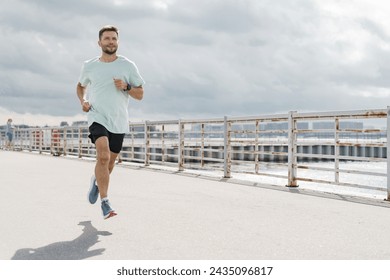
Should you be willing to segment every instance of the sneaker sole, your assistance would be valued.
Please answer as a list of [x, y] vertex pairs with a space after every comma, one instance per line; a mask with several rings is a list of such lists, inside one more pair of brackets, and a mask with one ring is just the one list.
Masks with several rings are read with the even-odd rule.
[[114, 211], [110, 211], [112, 212], [108, 212], [110, 213], [103, 218], [106, 219], [116, 216], [118, 214]]

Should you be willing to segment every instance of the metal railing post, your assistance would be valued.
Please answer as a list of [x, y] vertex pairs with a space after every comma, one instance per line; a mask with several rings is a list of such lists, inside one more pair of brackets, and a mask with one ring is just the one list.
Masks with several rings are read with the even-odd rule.
[[161, 127], [161, 132], [160, 136], [161, 144], [161, 162], [164, 163], [165, 163], [165, 140], [164, 136], [165, 132], [165, 127], [164, 123]]
[[33, 146], [34, 142], [33, 144], [34, 139], [33, 135], [34, 135], [33, 129], [29, 129], [29, 136], [28, 134], [29, 138], [29, 151], [32, 152], [33, 148]]
[[335, 142], [334, 150], [335, 158], [335, 179], [334, 177], [335, 183], [339, 183], [340, 179], [339, 165], [340, 149], [340, 141], [339, 137], [340, 123], [339, 118], [335, 118], [335, 128], [334, 126], [335, 132], [334, 130]]
[[131, 150], [130, 159], [133, 160], [135, 159], [135, 143], [134, 145], [135, 139], [134, 141], [135, 135], [134, 136], [135, 132], [134, 126], [131, 126], [130, 132], [131, 134]]
[[294, 113], [296, 113], [296, 111], [291, 111], [289, 112], [288, 121], [288, 182], [287, 187], [298, 187], [296, 178], [297, 176], [297, 158], [296, 154], [297, 150], [296, 139], [296, 122], [294, 118]]
[[387, 106], [387, 139], [386, 143], [387, 157], [387, 200], [390, 201], [390, 106]]
[[255, 155], [254, 153], [255, 159], [255, 173], [258, 174], [259, 170], [259, 150], [258, 152], [259, 146], [259, 120], [256, 120], [255, 123], [255, 143], [254, 147]]
[[205, 140], [205, 125], [203, 122], [201, 125], [201, 166], [204, 167], [204, 158], [205, 154], [204, 150], [205, 146], [204, 144]]
[[44, 131], [40, 129], [38, 130], [39, 132], [39, 154], [42, 154], [43, 143]]
[[149, 152], [150, 146], [150, 128], [147, 121], [145, 121], [144, 128], [145, 147], [145, 156], [144, 154], [145, 159], [144, 164], [145, 166], [149, 166], [150, 164], [150, 156]]
[[231, 178], [231, 130], [231, 122], [228, 122], [227, 116], [225, 116], [224, 119], [224, 178]]
[[81, 128], [79, 128], [78, 131], [79, 144], [78, 155], [79, 158], [82, 158], [82, 137]]
[[18, 148], [19, 145], [20, 147], [23, 146], [19, 143], [20, 141], [20, 137], [21, 139], [19, 132], [19, 128], [17, 127], [16, 126], [14, 134], [14, 138], [15, 138], [13, 142], [13, 150], [17, 150]]
[[50, 131], [50, 154], [53, 155], [55, 154], [54, 149], [54, 143], [53, 139], [54, 141], [53, 137], [54, 129], [52, 128], [48, 131]]
[[63, 155], [66, 156], [67, 154], [67, 128], [64, 128], [63, 137], [64, 141], [63, 139]]
[[178, 123], [179, 132], [179, 136], [178, 155], [178, 167], [179, 171], [183, 171], [184, 169], [184, 125], [180, 119]]

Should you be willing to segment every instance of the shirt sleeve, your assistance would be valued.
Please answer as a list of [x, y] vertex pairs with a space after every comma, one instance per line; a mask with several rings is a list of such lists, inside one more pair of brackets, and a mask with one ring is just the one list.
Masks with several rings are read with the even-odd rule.
[[130, 70], [129, 81], [132, 86], [137, 87], [141, 86], [145, 84], [145, 82], [140, 74], [138, 69], [136, 65], [133, 63], [131, 63], [130, 66]]
[[87, 69], [86, 71], [87, 66], [86, 68], [86, 63], [84, 63], [82, 67], [81, 72], [79, 79], [79, 84], [80, 82], [81, 86], [85, 87], [86, 86], [90, 83], [90, 78], [89, 80]]

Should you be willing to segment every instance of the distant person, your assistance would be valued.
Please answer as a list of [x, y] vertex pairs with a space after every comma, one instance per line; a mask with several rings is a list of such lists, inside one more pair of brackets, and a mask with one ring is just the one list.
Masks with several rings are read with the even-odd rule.
[[13, 145], [14, 128], [13, 123], [12, 125], [12, 120], [10, 117], [7, 121], [6, 128], [6, 148], [7, 150], [11, 150]]
[[[80, 101], [83, 111], [88, 113], [89, 136], [96, 147], [97, 154], [97, 158], [94, 175], [92, 175], [88, 197], [90, 203], [94, 204], [97, 200], [100, 192], [102, 213], [105, 220], [117, 214], [108, 200], [108, 191], [110, 175], [114, 167], [116, 159], [122, 148], [125, 133], [129, 133], [128, 110], [129, 96], [137, 100], [142, 100], [144, 92], [143, 87], [144, 81], [140, 74], [135, 63], [123, 56], [116, 54], [118, 47], [118, 37], [119, 33], [117, 28], [113, 26], [104, 26], [99, 32], [99, 39], [98, 44], [102, 51], [100, 56], [84, 62], [77, 87], [77, 95]], [[88, 86], [88, 100], [86, 97], [86, 89]]]

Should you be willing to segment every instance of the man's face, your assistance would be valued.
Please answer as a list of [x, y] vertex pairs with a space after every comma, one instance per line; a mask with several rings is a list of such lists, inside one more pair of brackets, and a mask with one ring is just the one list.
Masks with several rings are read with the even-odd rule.
[[104, 31], [98, 43], [104, 53], [111, 55], [116, 53], [118, 46], [118, 36], [116, 32], [114, 31]]

